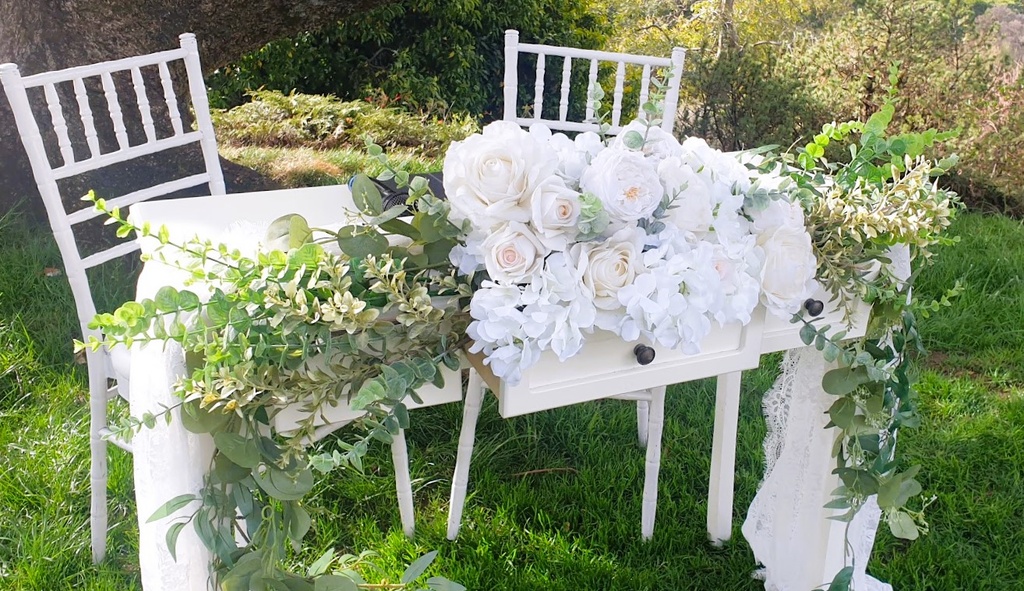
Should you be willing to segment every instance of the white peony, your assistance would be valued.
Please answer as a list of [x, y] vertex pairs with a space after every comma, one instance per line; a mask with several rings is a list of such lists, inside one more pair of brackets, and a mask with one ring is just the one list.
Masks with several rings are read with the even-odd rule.
[[486, 231], [507, 221], [527, 222], [530, 217], [530, 199], [538, 184], [553, 174], [558, 161], [553, 149], [512, 122], [497, 121], [485, 127], [483, 132], [451, 145], [446, 154], [443, 170], [445, 192], [451, 207], [450, 218], [457, 224], [468, 219], [475, 228]]
[[811, 238], [803, 226], [781, 225], [758, 234], [757, 244], [763, 252], [763, 261], [760, 274], [762, 293], [762, 301], [768, 310], [780, 317], [788, 319], [792, 314], [797, 312], [804, 301], [814, 293], [817, 285], [815, 279], [817, 267], [817, 261], [812, 247]]
[[588, 242], [572, 244], [569, 251], [569, 259], [578, 271], [582, 283], [597, 309], [611, 311], [621, 307], [617, 293], [624, 287], [631, 284], [638, 273], [644, 271], [642, 256], [645, 233], [634, 225], [620, 230], [603, 243]]
[[764, 210], [751, 212], [752, 228], [754, 232], [760, 233], [782, 225], [794, 227], [802, 227], [805, 223], [803, 210], [799, 203], [790, 202], [784, 199], [773, 199]]
[[546, 250], [533, 232], [527, 225], [517, 222], [511, 222], [487, 237], [482, 244], [484, 264], [490, 278], [499, 284], [515, 284], [528, 282], [533, 274], [539, 270]]
[[531, 199], [531, 224], [537, 236], [548, 250], [564, 251], [570, 240], [574, 239], [578, 231], [576, 225], [580, 215], [581, 205], [578, 193], [570, 189], [556, 176], [552, 176], [537, 187]]
[[651, 215], [661, 202], [664, 192], [658, 173], [654, 166], [639, 153], [626, 150], [609, 148], [599, 153], [583, 175], [580, 185], [583, 192], [590, 192], [598, 197], [613, 221], [633, 222]]

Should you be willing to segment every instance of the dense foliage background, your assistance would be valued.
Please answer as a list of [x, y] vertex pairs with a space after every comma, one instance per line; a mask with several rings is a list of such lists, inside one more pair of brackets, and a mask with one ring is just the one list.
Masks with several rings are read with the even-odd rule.
[[[962, 167], [951, 181], [970, 206], [1024, 216], [1024, 108], [1024, 77], [1024, 6], [1020, 1], [991, 3], [974, 0], [848, 0], [826, 3], [803, 0], [513, 0], [481, 1], [401, 0], [356, 19], [273, 43], [208, 78], [215, 106], [230, 107], [244, 102], [250, 89], [335, 95], [401, 109], [431, 120], [467, 115], [483, 122], [500, 116], [504, 29], [519, 29], [522, 41], [667, 55], [675, 45], [690, 48], [677, 127], [682, 134], [701, 136], [728, 150], [767, 144], [788, 145], [814, 134], [824, 122], [863, 118], [876, 110], [892, 90], [890, 67], [897, 63], [896, 91], [899, 98], [896, 124], [905, 129], [960, 129], [959, 137], [948, 146], [961, 154]], [[521, 64], [526, 81], [532, 64]]]

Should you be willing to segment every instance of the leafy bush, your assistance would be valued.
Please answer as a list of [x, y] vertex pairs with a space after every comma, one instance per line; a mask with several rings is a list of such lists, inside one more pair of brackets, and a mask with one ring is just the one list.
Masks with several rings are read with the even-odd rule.
[[503, 67], [503, 31], [514, 27], [525, 40], [583, 47], [599, 47], [605, 41], [603, 19], [593, 11], [590, 0], [497, 0], [489, 3], [470, 0], [439, 2], [432, 0], [397, 0], [325, 29], [274, 42], [207, 78], [213, 104], [224, 107], [240, 104], [249, 89], [262, 88], [356, 98], [368, 98], [378, 90], [415, 110], [445, 113], [451, 110], [480, 114], [496, 113], [501, 104], [501, 86]]
[[390, 107], [381, 108], [364, 101], [343, 101], [331, 96], [310, 95], [263, 90], [251, 93], [252, 101], [229, 110], [214, 110], [212, 115], [219, 139], [226, 144], [268, 146], [312, 146], [322, 148], [342, 146], [364, 146], [364, 137], [369, 136], [378, 144], [390, 147], [414, 147], [429, 155], [441, 153], [453, 141], [460, 140], [477, 131], [478, 127], [473, 119], [463, 115], [454, 115], [447, 120], [415, 115]]

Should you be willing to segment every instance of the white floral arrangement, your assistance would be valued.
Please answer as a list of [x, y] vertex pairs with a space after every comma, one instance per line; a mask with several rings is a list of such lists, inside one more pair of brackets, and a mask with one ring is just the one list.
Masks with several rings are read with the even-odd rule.
[[512, 122], [498, 121], [449, 148], [444, 163], [444, 183], [452, 221], [463, 229], [462, 243], [452, 250], [451, 261], [465, 274], [483, 271], [487, 277], [471, 297], [470, 353], [482, 353], [493, 374], [513, 385], [548, 350], [563, 361], [579, 353], [588, 336], [599, 330], [609, 331], [630, 342], [642, 338], [695, 355], [714, 324], [748, 323], [759, 301], [772, 313], [788, 320], [815, 290], [817, 262], [801, 205], [788, 194], [789, 183], [780, 176], [760, 173], [745, 166], [737, 155], [722, 153], [696, 137], [680, 142], [664, 130], [637, 119], [607, 143], [590, 131], [571, 138], [536, 124], [527, 131]]

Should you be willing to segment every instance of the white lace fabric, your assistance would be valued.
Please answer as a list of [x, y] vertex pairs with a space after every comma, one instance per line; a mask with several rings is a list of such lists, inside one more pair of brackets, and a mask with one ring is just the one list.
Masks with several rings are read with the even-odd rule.
[[[831, 493], [840, 483], [838, 477], [832, 474], [836, 462], [831, 453], [837, 432], [834, 428], [826, 429], [828, 410], [836, 398], [821, 389], [822, 376], [835, 365], [826, 362], [820, 352], [811, 347], [786, 352], [781, 367], [781, 373], [770, 391], [763, 397], [763, 408], [768, 430], [764, 443], [766, 467], [764, 479], [749, 509], [742, 531], [762, 568], [755, 575], [764, 580], [766, 591], [808, 591], [829, 583], [839, 570], [851, 563], [854, 567], [853, 588], [857, 591], [892, 591], [891, 586], [868, 575], [866, 571], [881, 515], [875, 497], [870, 498], [849, 525], [848, 548], [844, 543], [846, 524], [827, 518], [842, 512], [823, 508], [831, 499]], [[899, 278], [910, 277], [909, 249], [897, 247], [890, 252], [892, 273]]]

